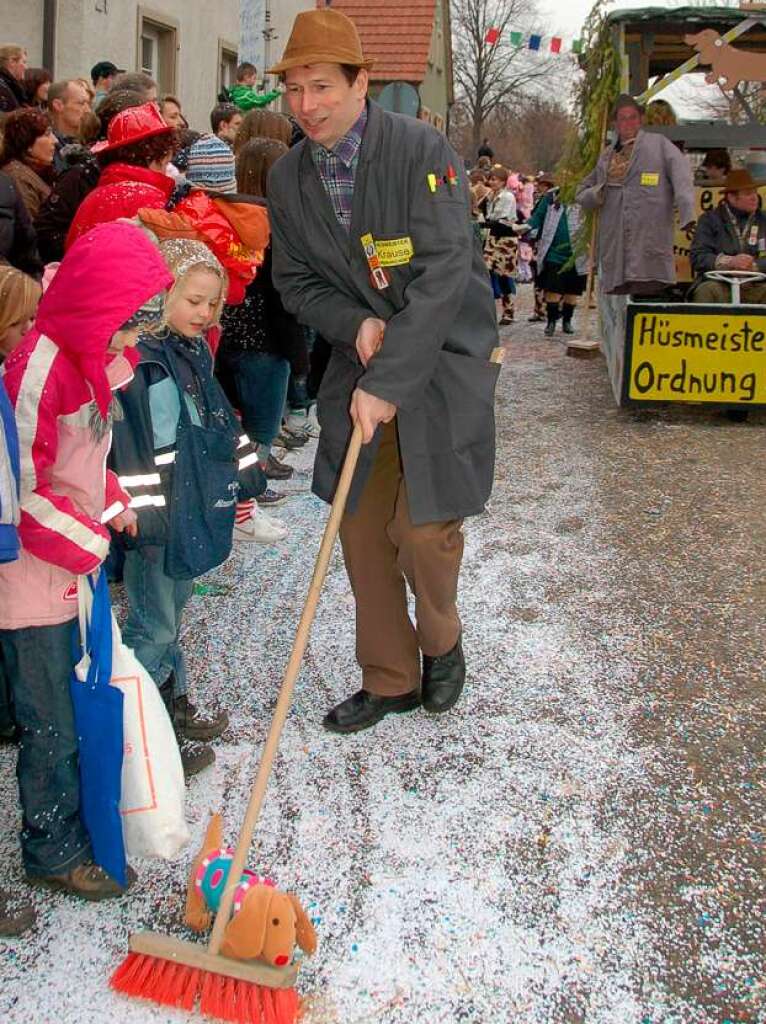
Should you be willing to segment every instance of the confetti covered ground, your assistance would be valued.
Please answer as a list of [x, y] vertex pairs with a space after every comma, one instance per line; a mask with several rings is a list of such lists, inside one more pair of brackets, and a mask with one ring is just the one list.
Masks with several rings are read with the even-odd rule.
[[[766, 1020], [766, 927], [763, 649], [766, 551], [763, 412], [739, 426], [704, 408], [625, 411], [614, 407], [603, 361], [574, 361], [523, 314], [507, 335], [508, 357], [498, 388], [499, 453], [495, 491], [486, 514], [468, 523], [461, 600], [470, 683], [454, 713], [433, 719], [422, 712], [387, 719], [372, 731], [350, 738], [331, 737], [319, 728], [323, 711], [358, 687], [353, 652], [353, 604], [339, 557], [335, 557], [250, 863], [299, 893], [318, 924], [320, 951], [300, 972], [308, 1024], [755, 1024]], [[289, 458], [299, 468], [279, 513], [292, 531], [279, 547], [242, 549], [209, 579], [230, 591], [193, 597], [184, 634], [197, 702], [228, 708], [232, 727], [217, 745], [218, 763], [188, 786], [188, 809], [195, 849], [210, 810], [223, 809], [232, 839], [242, 813], [327, 511], [308, 493], [310, 450]], [[181, 935], [182, 895], [191, 848], [174, 864], [138, 862], [139, 881], [128, 898], [91, 906], [63, 896], [34, 894], [39, 925], [27, 938], [0, 941], [0, 1020], [7, 1024], [88, 1024], [186, 1021], [188, 1015], [117, 998], [106, 987], [109, 973], [125, 954], [128, 931], [149, 928]], [[0, 751], [0, 884], [21, 890], [13, 750]]]

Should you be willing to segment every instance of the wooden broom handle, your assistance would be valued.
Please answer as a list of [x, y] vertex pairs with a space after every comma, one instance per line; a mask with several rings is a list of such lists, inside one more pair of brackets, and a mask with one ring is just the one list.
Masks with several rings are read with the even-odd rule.
[[282, 684], [271, 725], [252, 790], [225, 887], [208, 946], [209, 953], [215, 955], [219, 953], [231, 912], [235, 891], [241, 877], [249, 851], [254, 830], [260, 814], [274, 760], [306, 648], [343, 514], [362, 444], [362, 427], [357, 424], [354, 428], [317, 557], [313, 575]]
[[[354, 428], [318, 554], [311, 582], [282, 684], [272, 722], [253, 787], [226, 884], [215, 920], [207, 951], [213, 955], [218, 955], [223, 941], [225, 929], [230, 918], [235, 891], [241, 877], [264, 799], [269, 778], [301, 665], [324, 583], [362, 445], [362, 427], [357, 424]], [[504, 347], [497, 347], [492, 351], [490, 362], [501, 363], [505, 355]]]

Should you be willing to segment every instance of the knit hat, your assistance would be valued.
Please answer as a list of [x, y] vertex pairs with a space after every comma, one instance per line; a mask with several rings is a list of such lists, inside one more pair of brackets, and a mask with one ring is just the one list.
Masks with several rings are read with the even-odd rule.
[[236, 193], [235, 163], [233, 152], [227, 144], [216, 136], [207, 134], [192, 144], [188, 150], [188, 163], [186, 173], [187, 181], [194, 186], [221, 193]]

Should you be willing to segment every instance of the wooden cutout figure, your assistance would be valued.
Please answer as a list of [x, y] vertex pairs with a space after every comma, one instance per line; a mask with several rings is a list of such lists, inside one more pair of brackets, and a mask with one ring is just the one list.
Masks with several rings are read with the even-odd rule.
[[718, 32], [712, 29], [705, 29], [694, 35], [685, 35], [684, 41], [698, 53], [700, 64], [711, 66], [711, 71], [704, 77], [707, 84], [719, 84], [723, 91], [733, 92], [741, 82], [766, 82], [766, 53], [758, 53], [743, 51], [724, 41]]

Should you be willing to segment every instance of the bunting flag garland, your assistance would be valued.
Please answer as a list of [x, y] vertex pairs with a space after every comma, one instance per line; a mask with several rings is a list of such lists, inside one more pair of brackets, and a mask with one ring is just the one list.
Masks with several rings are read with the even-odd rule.
[[[516, 49], [526, 48], [534, 52], [547, 52], [558, 55], [565, 55], [569, 53], [577, 55], [583, 53], [583, 42], [581, 38], [573, 39], [566, 50], [563, 37], [556, 36], [550, 37], [544, 47], [543, 42], [545, 37], [536, 33], [530, 33], [527, 37], [523, 31], [513, 30], [509, 34], [510, 45]], [[502, 36], [502, 30], [491, 26], [486, 32], [484, 42], [490, 46], [495, 46]]]

